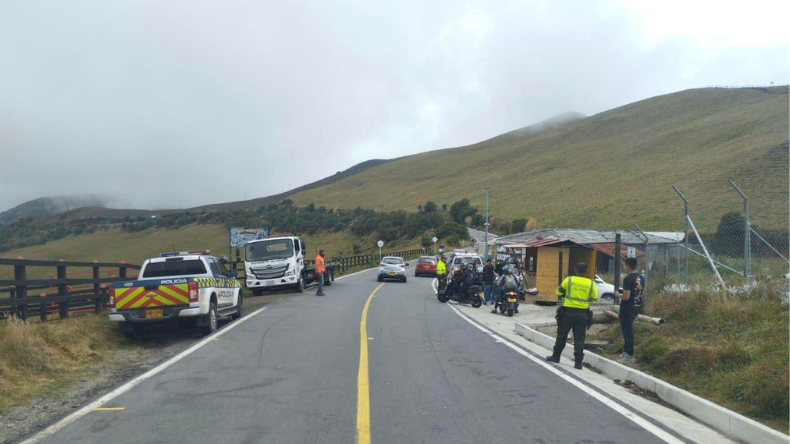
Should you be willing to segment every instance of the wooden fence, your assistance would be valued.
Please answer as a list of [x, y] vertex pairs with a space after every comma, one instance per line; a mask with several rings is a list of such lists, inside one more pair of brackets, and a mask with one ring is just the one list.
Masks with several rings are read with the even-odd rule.
[[[116, 263], [51, 261], [0, 258], [0, 272], [5, 267], [13, 267], [13, 279], [0, 279], [0, 318], [12, 314], [24, 320], [31, 316], [38, 316], [43, 320], [57, 312], [61, 318], [67, 318], [70, 312], [81, 312], [90, 311], [97, 313], [106, 307], [110, 283], [136, 279], [140, 265]], [[334, 257], [327, 262], [342, 271], [355, 267], [378, 264], [379, 254], [367, 254], [344, 257]], [[45, 279], [27, 279], [29, 268], [39, 269], [48, 268], [55, 271]], [[410, 257], [426, 253], [424, 249], [409, 250], [383, 253], [384, 256]], [[241, 271], [239, 278], [243, 280], [244, 262], [232, 262], [232, 267]], [[313, 259], [305, 259], [304, 264], [312, 265]], [[134, 271], [134, 275], [129, 275], [130, 270]]]
[[[17, 259], [0, 259], [0, 270], [4, 267], [13, 267], [13, 280], [0, 279], [0, 316], [14, 315], [24, 320], [37, 314], [42, 320], [46, 320], [48, 315], [57, 312], [61, 318], [67, 318], [70, 312], [92, 311], [97, 313], [107, 306], [109, 283], [135, 279], [140, 266], [122, 262], [116, 263], [49, 261]], [[47, 274], [47, 270], [41, 273], [42, 269], [48, 268], [55, 271], [45, 279], [28, 279], [28, 271], [32, 268], [37, 271], [36, 275]], [[129, 270], [134, 271], [133, 275], [129, 276]]]

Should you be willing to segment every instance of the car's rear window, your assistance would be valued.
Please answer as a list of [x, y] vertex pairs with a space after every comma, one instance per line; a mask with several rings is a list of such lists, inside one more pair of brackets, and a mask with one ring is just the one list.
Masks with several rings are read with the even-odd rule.
[[382, 262], [382, 263], [387, 264], [400, 264], [404, 263], [404, 260], [401, 258], [384, 258]]
[[436, 260], [432, 258], [421, 258], [419, 261], [419, 263], [428, 264], [435, 264], [436, 262]]
[[202, 274], [206, 274], [206, 268], [202, 261], [198, 259], [192, 260], [177, 260], [158, 262], [153, 262], [148, 264], [143, 271], [142, 278], [153, 278], [188, 275]]

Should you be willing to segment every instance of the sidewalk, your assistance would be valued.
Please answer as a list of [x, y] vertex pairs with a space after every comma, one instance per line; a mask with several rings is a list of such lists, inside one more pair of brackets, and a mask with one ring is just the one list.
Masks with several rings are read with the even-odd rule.
[[[661, 424], [667, 428], [680, 434], [685, 439], [698, 443], [712, 444], [737, 442], [727, 438], [714, 430], [677, 411], [636, 394], [616, 383], [612, 380], [585, 367], [582, 371], [574, 370], [572, 361], [564, 357], [558, 366], [583, 380], [601, 392], [633, 409], [638, 415]], [[512, 317], [490, 313], [492, 306], [488, 305], [476, 309], [469, 306], [450, 305], [455, 309], [490, 329], [497, 334], [542, 358], [552, 352], [532, 342], [517, 334], [514, 329], [517, 322], [530, 326], [547, 326], [555, 323], [556, 307], [521, 303], [519, 307], [520, 312]], [[613, 410], [612, 415], [618, 415]]]

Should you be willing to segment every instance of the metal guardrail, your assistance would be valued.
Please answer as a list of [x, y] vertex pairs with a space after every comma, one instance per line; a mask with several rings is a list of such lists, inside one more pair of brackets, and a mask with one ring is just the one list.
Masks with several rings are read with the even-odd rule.
[[[107, 306], [108, 294], [108, 284], [136, 278], [128, 275], [128, 270], [140, 270], [141, 266], [122, 262], [118, 263], [80, 262], [28, 260], [21, 258], [15, 259], [0, 259], [0, 267], [13, 267], [13, 279], [0, 279], [0, 316], [14, 315], [25, 321], [29, 316], [38, 314], [41, 320], [46, 320], [48, 316], [57, 312], [61, 318], [67, 318], [70, 312], [82, 312], [90, 310], [97, 313]], [[49, 279], [28, 279], [27, 274], [30, 267], [55, 269], [55, 273], [51, 274]], [[67, 277], [70, 271], [75, 269], [84, 271], [71, 272], [72, 275], [89, 274], [91, 277]]]
[[[334, 257], [327, 261], [327, 265], [331, 265], [342, 271], [356, 267], [370, 265], [377, 263], [380, 257], [379, 254], [365, 254], [343, 257]], [[407, 257], [419, 254], [426, 254], [427, 249], [412, 249], [403, 251], [387, 252], [383, 253], [382, 256], [388, 256]], [[238, 279], [244, 279], [244, 261], [232, 261], [231, 267], [239, 271]], [[310, 259], [306, 259], [303, 261], [306, 266], [313, 264], [314, 260]]]

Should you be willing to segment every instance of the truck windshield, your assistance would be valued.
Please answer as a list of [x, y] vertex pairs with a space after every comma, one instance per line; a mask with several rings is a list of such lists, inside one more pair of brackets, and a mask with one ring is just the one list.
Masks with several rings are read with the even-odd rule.
[[143, 271], [142, 278], [153, 278], [190, 275], [198, 275], [205, 274], [206, 270], [205, 266], [201, 260], [196, 259], [194, 260], [183, 260], [152, 262], [147, 265]]
[[250, 243], [245, 246], [245, 255], [246, 261], [260, 261], [265, 260], [291, 258], [294, 254], [294, 249], [292, 239], [281, 239], [277, 240], [269, 240]]

